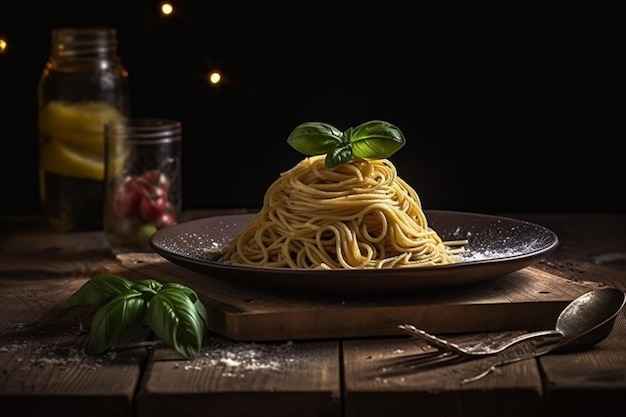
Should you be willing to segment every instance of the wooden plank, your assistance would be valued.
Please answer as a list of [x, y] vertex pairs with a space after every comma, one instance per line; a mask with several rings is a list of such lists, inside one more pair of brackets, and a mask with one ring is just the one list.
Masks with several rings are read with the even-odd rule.
[[333, 341], [254, 343], [233, 342], [218, 335], [208, 335], [200, 356], [190, 361], [182, 359], [170, 349], [156, 348], [148, 367], [136, 401], [138, 417], [167, 417], [179, 415], [216, 415], [239, 416], [259, 415], [276, 416], [341, 416], [341, 399], [339, 357], [339, 342]]
[[79, 346], [76, 340], [59, 338], [43, 338], [39, 337], [35, 346], [30, 342], [16, 341], [9, 345], [3, 340], [0, 355], [0, 414], [4, 416], [32, 415], [69, 417], [74, 416], [132, 416], [134, 390], [140, 377], [141, 357], [146, 355], [143, 351], [128, 351], [121, 354], [105, 355], [96, 358], [85, 355], [84, 351], [73, 346]]
[[626, 327], [626, 310], [623, 310], [618, 316], [611, 333], [606, 339], [590, 349], [578, 352], [571, 352], [546, 356], [540, 359], [542, 369], [545, 375], [546, 385], [546, 408], [549, 416], [560, 417], [569, 417], [577, 415], [586, 416], [607, 416], [614, 415], [616, 410], [622, 409], [626, 395]]
[[111, 260], [102, 233], [94, 232], [65, 234], [51, 232], [35, 222], [16, 223], [13, 228], [6, 228], [0, 239], [0, 416], [32, 415], [68, 417], [79, 416], [132, 416], [134, 394], [142, 373], [142, 366], [148, 351], [136, 344], [148, 335], [148, 331], [140, 332], [120, 348], [99, 356], [88, 356], [84, 350], [93, 309], [85, 308], [75, 309], [59, 320], [53, 318], [61, 304], [96, 271], [103, 260]]
[[76, 309], [60, 320], [54, 320], [53, 316], [66, 296], [83, 283], [86, 279], [32, 280], [13, 280], [1, 279], [0, 284], [0, 395], [0, 416], [32, 415], [59, 416], [69, 417], [76, 416], [82, 417], [87, 413], [91, 416], [132, 416], [134, 392], [141, 376], [141, 366], [147, 354], [146, 349], [135, 347], [137, 341], [146, 337], [147, 331], [140, 334], [128, 344], [103, 355], [91, 356], [84, 352], [91, 309]]
[[346, 417], [393, 416], [404, 417], [411, 414], [444, 416], [473, 415], [484, 417], [494, 417], [509, 416], [530, 417], [543, 415], [543, 403], [541, 378], [535, 360], [528, 360], [511, 365], [496, 378], [487, 378], [468, 384], [461, 384], [461, 379], [474, 375], [489, 366], [495, 358], [478, 359], [469, 362], [437, 366], [429, 369], [416, 369], [408, 366], [414, 358], [432, 351], [422, 343], [406, 339], [396, 338], [388, 339], [379, 338], [360, 340], [347, 340], [343, 342], [343, 357], [345, 373], [344, 405]]
[[594, 282], [568, 280], [535, 268], [528, 268], [485, 282], [457, 288], [416, 293], [362, 294], [331, 294], [327, 295], [264, 291], [257, 288], [242, 286], [185, 269], [166, 260], [158, 255], [137, 253], [119, 256], [120, 262], [104, 266], [103, 271], [139, 278], [149, 278], [188, 285], [199, 293], [211, 316], [210, 330], [235, 340], [246, 341], [268, 341], [275, 340], [344, 338], [398, 335], [397, 324], [410, 323], [434, 333], [474, 332], [518, 329], [535, 330], [551, 328], [563, 307], [576, 297], [602, 285]]

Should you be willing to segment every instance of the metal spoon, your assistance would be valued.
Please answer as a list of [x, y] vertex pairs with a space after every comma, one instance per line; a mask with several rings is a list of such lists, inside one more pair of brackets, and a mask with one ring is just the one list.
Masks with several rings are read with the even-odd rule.
[[612, 330], [615, 318], [626, 302], [626, 293], [616, 288], [603, 288], [588, 292], [573, 300], [561, 313], [557, 319], [556, 329], [564, 335], [557, 342], [542, 350], [526, 355], [505, 359], [495, 363], [485, 370], [473, 377], [464, 379], [462, 383], [472, 382], [480, 379], [490, 373], [498, 367], [515, 362], [540, 356], [555, 351], [569, 351], [593, 346], [606, 338]]
[[583, 347], [590, 347], [605, 339], [611, 331], [616, 316], [626, 303], [626, 293], [616, 288], [602, 288], [585, 293], [573, 301], [562, 311], [557, 320], [556, 329], [563, 333], [563, 338], [551, 350], [572, 350]]
[[[609, 308], [605, 310], [605, 305], [617, 308], [622, 297], [620, 295], [621, 291], [613, 289], [591, 291], [580, 296], [574, 300], [562, 310], [556, 321], [555, 329], [536, 331], [522, 334], [497, 345], [488, 344], [482, 341], [476, 344], [462, 346], [432, 334], [408, 324], [400, 325], [398, 327], [413, 336], [425, 341], [430, 345], [438, 348], [445, 352], [450, 352], [465, 356], [485, 356], [497, 354], [513, 346], [530, 339], [551, 336], [555, 336], [559, 339], [577, 334], [586, 329], [594, 327], [605, 319], [606, 315], [611, 313], [613, 309]], [[579, 341], [575, 339], [568, 347], [574, 347], [579, 343], [585, 346], [586, 340]]]

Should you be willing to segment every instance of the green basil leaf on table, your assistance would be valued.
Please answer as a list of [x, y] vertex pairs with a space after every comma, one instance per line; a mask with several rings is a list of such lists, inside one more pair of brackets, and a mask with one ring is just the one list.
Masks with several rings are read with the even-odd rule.
[[98, 275], [93, 277], [82, 286], [71, 296], [67, 300], [63, 305], [57, 314], [57, 318], [62, 316], [72, 307], [79, 305], [104, 305], [120, 294], [129, 289], [133, 283], [129, 280], [119, 276], [113, 275]]
[[86, 351], [93, 354], [101, 354], [121, 340], [129, 335], [143, 324], [147, 303], [141, 292], [133, 290], [129, 290], [119, 295], [105, 305], [98, 311], [93, 319], [87, 344]]
[[176, 288], [185, 293], [189, 297], [197, 311], [200, 316], [204, 322], [205, 328], [208, 328], [209, 320], [207, 311], [202, 303], [199, 298], [196, 292], [190, 288], [178, 283], [166, 283], [163, 287], [163, 289], [172, 288]]
[[154, 280], [142, 280], [132, 284], [131, 288], [137, 291], [144, 293], [156, 294], [163, 286], [162, 284]]
[[141, 326], [147, 324], [151, 329], [167, 346], [172, 348], [186, 358], [191, 359], [198, 354], [202, 346], [203, 338], [208, 328], [209, 320], [207, 311], [194, 290], [181, 284], [175, 283], [162, 284], [157, 281], [150, 279], [134, 282], [115, 275], [96, 275], [76, 291], [62, 306], [57, 316], [78, 305], [93, 304], [101, 306], [93, 318], [86, 349], [90, 354], [100, 354], [130, 335]]
[[195, 307], [194, 302], [186, 293], [173, 288], [169, 288], [160, 290], [150, 301], [146, 316], [146, 322], [158, 337], [168, 345], [172, 347], [188, 359], [194, 358], [200, 351], [205, 330], [205, 320]]

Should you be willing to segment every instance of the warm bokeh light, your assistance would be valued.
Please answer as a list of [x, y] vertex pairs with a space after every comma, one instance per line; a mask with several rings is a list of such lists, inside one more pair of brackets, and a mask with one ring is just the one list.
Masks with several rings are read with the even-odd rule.
[[0, 54], [4, 54], [6, 52], [8, 45], [6, 38], [2, 36], [0, 36]]
[[161, 12], [162, 14], [167, 16], [173, 14], [174, 10], [174, 8], [172, 4], [167, 2], [161, 4]]
[[208, 79], [211, 85], [216, 85], [220, 83], [222, 79], [221, 74], [217, 71], [211, 71], [208, 76]]

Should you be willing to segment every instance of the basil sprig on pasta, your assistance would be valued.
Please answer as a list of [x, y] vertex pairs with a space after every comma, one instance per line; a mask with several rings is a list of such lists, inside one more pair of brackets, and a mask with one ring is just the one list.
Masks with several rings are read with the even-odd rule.
[[372, 120], [342, 132], [330, 124], [319, 122], [306, 122], [296, 127], [288, 137], [287, 142], [296, 150], [307, 155], [319, 155], [326, 154], [325, 161], [325, 168], [332, 168], [342, 164], [354, 157], [365, 159], [378, 159], [387, 158], [392, 155], [405, 144], [405, 138], [399, 128], [388, 122], [377, 120]]

